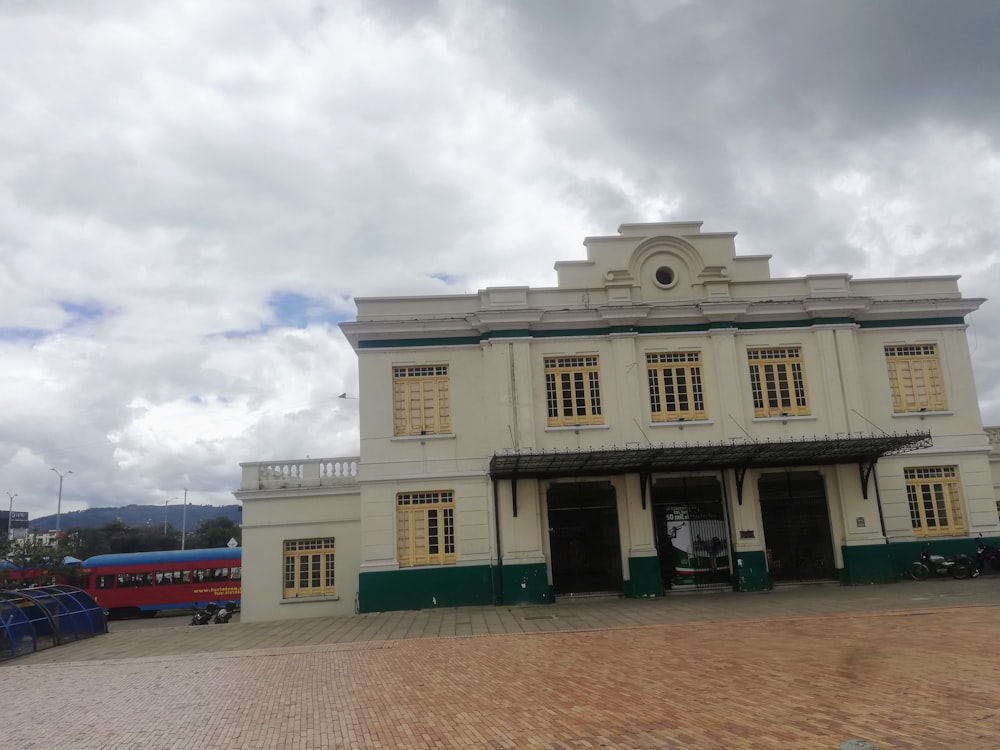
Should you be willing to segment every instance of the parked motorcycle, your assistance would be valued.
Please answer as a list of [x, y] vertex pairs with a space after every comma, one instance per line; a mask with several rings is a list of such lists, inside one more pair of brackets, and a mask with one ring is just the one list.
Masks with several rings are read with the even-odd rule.
[[969, 556], [962, 554], [952, 557], [932, 554], [928, 543], [925, 548], [921, 553], [921, 559], [911, 564], [909, 572], [914, 580], [925, 580], [931, 576], [951, 575], [957, 579], [963, 579], [971, 576], [976, 565]]
[[224, 624], [229, 622], [232, 616], [238, 610], [237, 602], [229, 601], [219, 608], [213, 618], [213, 622], [217, 624]]
[[980, 538], [977, 542], [974, 564], [974, 568], [972, 572], [972, 577], [977, 577], [983, 572], [988, 569], [996, 571], [1000, 571], [1000, 550], [994, 545], [983, 541], [980, 534]]
[[220, 609], [218, 605], [210, 602], [203, 607], [195, 607], [190, 624], [193, 625], [206, 625], [210, 623]]

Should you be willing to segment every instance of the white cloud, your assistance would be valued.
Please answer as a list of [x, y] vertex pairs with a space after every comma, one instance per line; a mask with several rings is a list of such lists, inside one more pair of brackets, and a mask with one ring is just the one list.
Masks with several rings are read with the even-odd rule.
[[[100, 0], [0, 6], [0, 409], [0, 489], [18, 493], [19, 507], [39, 516], [54, 511], [57, 482], [48, 467], [71, 468], [63, 508], [164, 501], [188, 487], [193, 502], [230, 502], [241, 461], [355, 453], [357, 403], [335, 397], [357, 391], [356, 358], [332, 323], [353, 316], [352, 296], [473, 291], [488, 285], [552, 285], [554, 261], [583, 257], [583, 236], [613, 233], [621, 222], [701, 219], [714, 231], [737, 231], [740, 253], [772, 253], [774, 273], [961, 274], [967, 296], [988, 296], [997, 283], [998, 163], [997, 105], [984, 70], [995, 69], [1000, 55], [986, 30], [997, 14], [992, 4], [879, 3], [721, 5], [683, 2], [532, 4], [497, 2], [143, 2]], [[988, 303], [970, 331], [986, 421], [1000, 422], [997, 314]]]

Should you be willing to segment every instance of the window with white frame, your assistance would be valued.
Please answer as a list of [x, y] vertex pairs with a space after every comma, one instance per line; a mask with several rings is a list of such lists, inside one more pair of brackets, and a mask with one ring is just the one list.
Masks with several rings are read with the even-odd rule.
[[955, 535], [965, 532], [960, 484], [956, 467], [914, 467], [904, 469], [904, 475], [912, 528], [915, 536], [921, 537]]
[[570, 426], [588, 424], [603, 424], [598, 356], [594, 355], [576, 356], [546, 357], [544, 361], [548, 426]]
[[922, 344], [918, 345], [888, 345], [884, 348], [894, 412], [899, 413], [946, 410], [947, 406], [945, 396], [938, 351], [936, 344]]
[[748, 358], [754, 413], [755, 417], [801, 416], [810, 414], [801, 350], [799, 347], [778, 347], [748, 349]]
[[284, 598], [295, 598], [332, 595], [336, 594], [335, 579], [335, 538], [323, 538], [284, 540]]
[[647, 353], [646, 357], [651, 416], [653, 422], [678, 421], [692, 419], [707, 419], [707, 414], [705, 408], [702, 375], [701, 356], [700, 352], [670, 352], [668, 353]]
[[393, 366], [394, 435], [398, 436], [440, 434], [451, 433], [450, 390], [448, 364], [439, 365]]
[[441, 565], [455, 562], [456, 557], [454, 492], [450, 491], [432, 491], [428, 492], [406, 492], [397, 494], [397, 557], [400, 568], [421, 565]]

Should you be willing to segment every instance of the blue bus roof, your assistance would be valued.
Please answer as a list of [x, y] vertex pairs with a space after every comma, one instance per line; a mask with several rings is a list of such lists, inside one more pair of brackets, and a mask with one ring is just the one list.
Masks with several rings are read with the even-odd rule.
[[158, 564], [174, 564], [188, 562], [196, 562], [213, 560], [241, 560], [241, 548], [237, 547], [232, 548], [225, 547], [221, 548], [200, 549], [104, 554], [91, 557], [83, 561], [82, 568]]

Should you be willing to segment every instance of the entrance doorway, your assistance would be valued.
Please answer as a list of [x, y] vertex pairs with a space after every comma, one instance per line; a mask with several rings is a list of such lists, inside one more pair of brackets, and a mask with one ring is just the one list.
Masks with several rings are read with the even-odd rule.
[[825, 488], [822, 476], [814, 470], [763, 474], [758, 481], [758, 486], [769, 571], [773, 580], [777, 582], [818, 581], [834, 579], [837, 575]]
[[618, 518], [615, 489], [609, 482], [554, 483], [548, 488], [547, 497], [550, 552], [553, 587], [556, 595], [614, 592], [622, 592], [623, 585]]
[[674, 589], [729, 588], [732, 584], [730, 540], [721, 484], [716, 477], [671, 477], [657, 480], [652, 488], [652, 504], [658, 554], [664, 590]]

